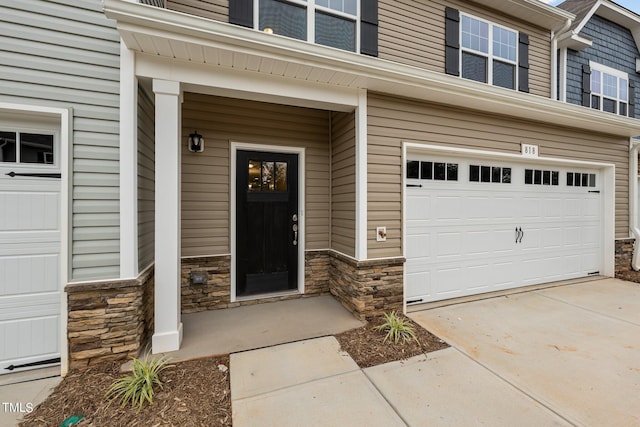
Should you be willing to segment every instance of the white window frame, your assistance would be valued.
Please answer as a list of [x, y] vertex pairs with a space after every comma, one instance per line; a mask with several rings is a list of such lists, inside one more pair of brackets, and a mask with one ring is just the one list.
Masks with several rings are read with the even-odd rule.
[[[460, 46], [459, 52], [460, 78], [463, 74], [463, 52], [467, 52], [475, 55], [482, 56], [488, 59], [487, 68], [487, 84], [494, 86], [503, 88], [502, 86], [498, 86], [493, 83], [493, 61], [503, 62], [515, 66], [514, 77], [514, 88], [509, 90], [517, 90], [519, 83], [518, 79], [519, 47], [519, 31], [512, 28], [489, 21], [467, 13], [461, 13], [460, 16], [459, 34]], [[486, 53], [469, 48], [464, 47], [462, 43], [462, 17], [466, 17], [472, 19], [488, 24], [489, 29], [488, 38], [488, 53]], [[493, 52], [493, 35], [495, 27], [516, 33], [516, 57], [515, 61], [495, 56]]]
[[[628, 117], [629, 115], [629, 99], [631, 95], [629, 91], [629, 80], [630, 82], [629, 74], [611, 67], [606, 66], [592, 61], [589, 61], [589, 67], [591, 68], [590, 87], [590, 105], [593, 109], [592, 98], [593, 96], [597, 96], [600, 98], [598, 111], [604, 111], [604, 98], [616, 101], [617, 108], [615, 114]], [[604, 96], [604, 75], [605, 73], [618, 79], [617, 96], [615, 99], [609, 96]], [[600, 74], [600, 93], [595, 93], [591, 90], [593, 79], [593, 71], [598, 71]], [[623, 101], [620, 96], [620, 92], [622, 87], [620, 83], [620, 79], [626, 80], [627, 100]], [[621, 103], [626, 104], [626, 115], [620, 114], [620, 107]]]
[[[361, 19], [361, 0], [356, 0], [356, 15], [353, 15], [316, 4], [316, 0], [277, 0], [286, 3], [306, 8], [307, 14], [307, 42], [315, 44], [315, 15], [317, 11], [337, 17], [355, 21], [355, 53], [360, 53], [361, 35], [360, 37]], [[254, 30], [263, 31], [259, 26], [260, 11], [260, 0], [253, 0], [254, 26]]]

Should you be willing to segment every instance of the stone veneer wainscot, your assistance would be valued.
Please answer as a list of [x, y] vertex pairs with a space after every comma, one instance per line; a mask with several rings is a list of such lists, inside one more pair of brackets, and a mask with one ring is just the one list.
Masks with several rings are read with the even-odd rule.
[[403, 278], [404, 258], [393, 258], [387, 259], [358, 261], [336, 252], [331, 252], [330, 286], [331, 292], [348, 310], [362, 320], [371, 318], [393, 310], [401, 312], [403, 308]]
[[136, 279], [131, 280], [69, 284], [65, 288], [68, 300], [68, 324], [69, 368], [74, 369], [109, 361], [127, 359], [138, 356], [150, 340], [153, 329], [154, 305], [154, 271], [151, 266]]
[[[231, 279], [230, 275], [231, 263], [231, 256], [221, 256], [182, 258], [181, 288], [181, 301], [182, 313], [190, 313], [216, 309], [222, 309], [254, 304], [329, 294], [329, 256], [327, 251], [307, 251], [305, 255], [305, 294], [286, 295], [243, 301], [231, 302]], [[190, 278], [192, 272], [206, 274], [207, 280], [205, 284], [192, 286]]]

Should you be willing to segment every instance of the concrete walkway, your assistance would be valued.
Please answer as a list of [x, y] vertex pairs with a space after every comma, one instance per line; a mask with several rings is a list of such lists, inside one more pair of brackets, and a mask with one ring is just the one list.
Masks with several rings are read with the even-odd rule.
[[563, 419], [500, 379], [453, 348], [415, 357], [405, 361], [391, 363], [361, 370], [347, 354], [339, 351], [339, 344], [332, 336], [231, 355], [231, 389], [234, 426], [361, 426], [486, 425], [552, 426], [568, 425]]
[[231, 355], [231, 391], [234, 426], [300, 426], [365, 425], [369, 426], [476, 425], [507, 426], [598, 425], [640, 425], [638, 398], [640, 394], [640, 285], [613, 279], [606, 279], [449, 306], [410, 314], [412, 318], [451, 344], [451, 348], [406, 360], [360, 370], [349, 356], [339, 351], [339, 344], [331, 336]]

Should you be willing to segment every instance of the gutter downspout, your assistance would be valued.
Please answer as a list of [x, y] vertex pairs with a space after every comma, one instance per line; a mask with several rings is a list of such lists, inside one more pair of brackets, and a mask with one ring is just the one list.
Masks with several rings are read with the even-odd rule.
[[633, 238], [635, 239], [631, 265], [633, 270], [636, 271], [640, 270], [640, 233], [638, 215], [638, 156], [640, 149], [640, 140], [638, 139], [630, 138], [629, 177], [629, 213], [630, 231]]
[[567, 19], [566, 23], [559, 30], [551, 32], [551, 99], [558, 100], [558, 66], [557, 49], [558, 39], [565, 31], [569, 29], [573, 21], [572, 19]]

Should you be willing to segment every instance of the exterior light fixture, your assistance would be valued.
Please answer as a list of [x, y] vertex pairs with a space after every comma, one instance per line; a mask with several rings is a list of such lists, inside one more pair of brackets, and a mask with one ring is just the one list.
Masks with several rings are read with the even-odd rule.
[[204, 140], [202, 136], [196, 131], [195, 131], [189, 135], [188, 140], [188, 147], [189, 151], [198, 153], [204, 151]]
[[273, 29], [269, 27], [267, 27], [263, 29], [263, 32], [267, 34], [273, 34]]

